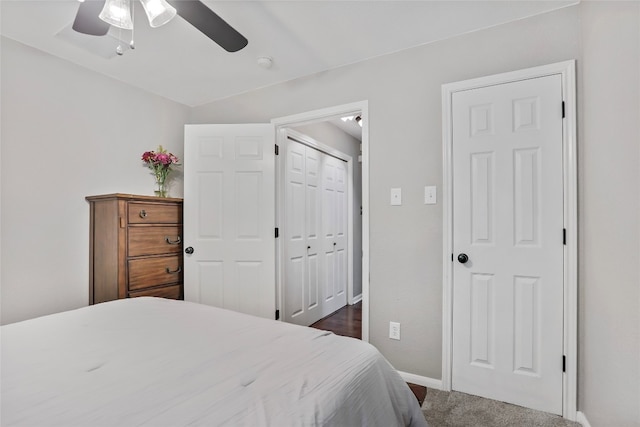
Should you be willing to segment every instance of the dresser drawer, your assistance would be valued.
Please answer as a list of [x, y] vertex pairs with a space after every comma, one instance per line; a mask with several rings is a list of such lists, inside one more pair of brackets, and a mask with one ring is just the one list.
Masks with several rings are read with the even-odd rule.
[[182, 249], [182, 227], [178, 226], [160, 226], [158, 227], [130, 227], [128, 231], [128, 256], [133, 257], [147, 255], [154, 255], [180, 253]]
[[162, 204], [144, 203], [130, 202], [128, 209], [128, 224], [177, 224], [182, 223], [182, 206], [174, 204]]
[[129, 297], [141, 297], [146, 296], [155, 297], [159, 297], [171, 299], [183, 299], [182, 289], [182, 285], [178, 284], [179, 285], [174, 285], [157, 288], [147, 289], [139, 291], [129, 292]]
[[182, 282], [183, 275], [182, 272], [182, 258], [179, 254], [175, 256], [143, 258], [141, 259], [133, 259], [128, 261], [129, 290], [136, 290], [166, 284]]

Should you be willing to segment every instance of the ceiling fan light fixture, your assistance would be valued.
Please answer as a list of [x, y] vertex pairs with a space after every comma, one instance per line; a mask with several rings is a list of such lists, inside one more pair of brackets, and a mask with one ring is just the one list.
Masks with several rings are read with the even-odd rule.
[[[248, 40], [205, 4], [200, 0], [140, 0], [152, 27], [162, 26], [178, 15], [211, 40], [228, 52], [236, 52], [247, 46]], [[134, 49], [133, 40], [134, 0], [77, 0], [79, 4], [72, 27], [73, 32], [95, 36], [104, 36], [108, 34], [111, 26], [131, 31], [130, 49]]]
[[106, 0], [105, 4], [99, 15], [100, 19], [105, 22], [116, 27], [129, 30], [133, 29], [133, 23], [131, 17], [130, 4], [129, 0]]
[[176, 16], [177, 10], [164, 0], [140, 0], [147, 16], [151, 27], [155, 28], [163, 25], [167, 23]]

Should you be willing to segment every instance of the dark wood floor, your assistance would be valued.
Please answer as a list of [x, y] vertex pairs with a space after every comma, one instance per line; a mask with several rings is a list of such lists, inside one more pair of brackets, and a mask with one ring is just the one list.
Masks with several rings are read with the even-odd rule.
[[[331, 331], [339, 335], [361, 339], [362, 319], [362, 302], [352, 305], [348, 305], [311, 325], [314, 328]], [[417, 398], [421, 406], [426, 396], [426, 387], [415, 384], [407, 383]]]
[[338, 335], [346, 336], [361, 339], [362, 302], [352, 305], [347, 305], [339, 310], [311, 325], [314, 328], [331, 331]]

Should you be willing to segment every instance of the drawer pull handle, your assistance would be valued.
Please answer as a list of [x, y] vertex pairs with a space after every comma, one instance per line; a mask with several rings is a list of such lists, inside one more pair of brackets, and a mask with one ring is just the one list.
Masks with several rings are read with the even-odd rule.
[[147, 216], [147, 212], [143, 209], [139, 212], [139, 216], [142, 218], [146, 218]]
[[165, 240], [167, 244], [173, 245], [177, 245], [182, 243], [181, 241], [181, 237], [179, 236], [178, 235], [177, 240], [173, 241], [171, 239], [169, 236], [165, 236]]
[[166, 267], [166, 273], [169, 274], [177, 274], [182, 272], [182, 270], [180, 266], [175, 270], [170, 270], [170, 268], [168, 267]]

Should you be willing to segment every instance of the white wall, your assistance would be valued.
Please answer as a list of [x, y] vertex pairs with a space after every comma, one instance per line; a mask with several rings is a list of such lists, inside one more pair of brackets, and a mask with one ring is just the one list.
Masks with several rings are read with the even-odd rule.
[[579, 139], [579, 213], [580, 217], [579, 252], [579, 296], [580, 300], [579, 327], [579, 407], [592, 426], [640, 427], [640, 2], [594, 2], [588, 1], [581, 4], [581, 19], [583, 60], [580, 69], [578, 95], [581, 100]]
[[[88, 305], [88, 254], [89, 208], [84, 196], [117, 192], [152, 195], [154, 180], [140, 160], [141, 154], [162, 144], [182, 159], [183, 124], [187, 122], [188, 108], [100, 75], [3, 37], [1, 42], [1, 222], [1, 324]], [[183, 183], [179, 179], [170, 194], [181, 198]]]
[[354, 297], [361, 295], [362, 291], [362, 216], [359, 209], [362, 205], [362, 182], [361, 163], [357, 161], [360, 153], [360, 141], [332, 124], [328, 122], [319, 122], [302, 126], [293, 127], [293, 129], [306, 135], [318, 141], [352, 157], [353, 171], [354, 180], [353, 185], [353, 193], [352, 197], [354, 202], [353, 213], [353, 237], [354, 269], [353, 273], [354, 289]]
[[[236, 96], [193, 109], [193, 123], [210, 123], [267, 122], [273, 118], [364, 100], [369, 100], [370, 169], [370, 340], [399, 370], [436, 379], [441, 378], [442, 256], [442, 205], [423, 205], [424, 185], [442, 185], [441, 84], [450, 82], [576, 58], [579, 54], [579, 17], [577, 8], [573, 7], [448, 40], [408, 50]], [[402, 326], [402, 341], [387, 339], [389, 321], [399, 321]], [[403, 206], [389, 206], [389, 190], [392, 186], [403, 189]]]

